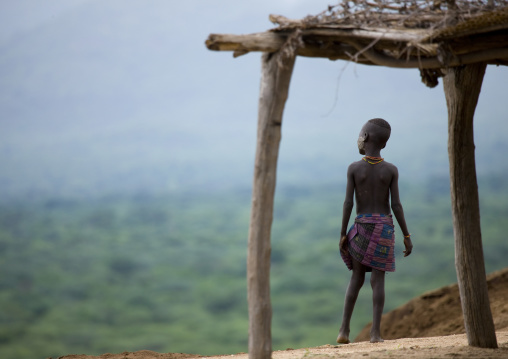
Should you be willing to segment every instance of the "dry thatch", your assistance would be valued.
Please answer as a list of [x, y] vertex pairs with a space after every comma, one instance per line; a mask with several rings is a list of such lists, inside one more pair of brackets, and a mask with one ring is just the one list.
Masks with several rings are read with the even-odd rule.
[[[329, 6], [327, 10], [315, 16], [308, 16], [302, 20], [286, 22], [282, 19], [273, 21], [282, 28], [293, 25], [308, 26], [333, 25], [347, 25], [359, 27], [391, 28], [406, 29], [427, 29], [434, 30], [446, 28], [482, 15], [502, 10], [508, 6], [508, 1], [502, 0], [485, 1], [480, 0], [472, 1], [444, 1], [416, 0], [412, 1], [360, 0], [349, 0], [334, 6]], [[491, 26], [493, 21], [489, 20], [479, 25]], [[504, 26], [507, 25], [505, 16]], [[497, 22], [498, 18], [493, 20]]]
[[[435, 86], [443, 68], [481, 62], [500, 65], [508, 65], [508, 0], [479, 0], [469, 1], [449, 0], [445, 1], [435, 0], [392, 1], [384, 0], [355, 0], [342, 2], [314, 16], [308, 16], [300, 20], [292, 20], [279, 15], [270, 15], [270, 20], [279, 26], [267, 32], [247, 35], [211, 35], [205, 43], [210, 50], [234, 51], [234, 57], [253, 51], [274, 52], [281, 48], [289, 37], [293, 38], [292, 43], [299, 45], [291, 48], [300, 56], [323, 57], [333, 60], [340, 59], [366, 64], [402, 68], [420, 68], [423, 82], [431, 87]], [[296, 35], [302, 41], [293, 41]]]

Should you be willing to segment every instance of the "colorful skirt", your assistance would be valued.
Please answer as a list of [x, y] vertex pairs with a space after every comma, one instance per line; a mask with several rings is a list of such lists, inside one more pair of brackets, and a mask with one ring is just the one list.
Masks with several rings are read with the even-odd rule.
[[376, 214], [362, 214], [355, 217], [355, 222], [347, 234], [348, 242], [348, 253], [345, 254], [341, 252], [341, 256], [347, 267], [351, 270], [353, 269], [353, 259], [368, 267], [367, 271], [372, 271], [372, 268], [391, 272], [395, 271], [394, 240], [394, 228], [392, 215]]

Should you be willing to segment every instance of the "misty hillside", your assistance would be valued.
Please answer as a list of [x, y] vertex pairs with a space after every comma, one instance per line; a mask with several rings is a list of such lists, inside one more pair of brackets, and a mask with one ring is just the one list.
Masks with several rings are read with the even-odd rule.
[[[220, 3], [231, 12], [218, 12], [217, 6], [159, 1], [81, 1], [35, 28], [16, 34], [1, 44], [0, 52], [0, 196], [9, 197], [30, 194], [90, 195], [97, 192], [181, 190], [187, 188], [250, 187], [256, 133], [257, 105], [260, 71], [259, 54], [250, 54], [234, 60], [230, 54], [209, 52], [203, 43], [210, 32], [243, 32], [264, 31], [272, 26], [266, 19], [271, 9], [225, 1]], [[390, 70], [322, 60], [298, 59], [285, 115], [278, 178], [280, 184], [335, 183], [342, 181], [347, 164], [357, 158], [356, 137], [363, 123], [370, 118], [380, 116], [390, 121], [394, 129], [392, 139], [384, 153], [386, 159], [398, 164], [403, 178], [419, 179], [430, 176], [447, 177], [446, 110], [442, 88], [430, 90], [420, 83], [418, 71]], [[489, 67], [477, 112], [478, 171], [504, 173], [508, 165], [495, 159], [491, 153], [506, 153], [508, 145], [503, 136], [506, 128], [506, 106], [502, 95], [508, 76], [507, 69]]]
[[[0, 272], [9, 274], [0, 277], [0, 358], [33, 359], [56, 358], [69, 353], [99, 354], [141, 350], [208, 355], [227, 354], [247, 351], [248, 326], [246, 272], [247, 241], [250, 209], [249, 191], [225, 191], [204, 194], [174, 193], [168, 195], [137, 195], [105, 196], [99, 199], [49, 199], [37, 201], [0, 202]], [[271, 298], [273, 310], [272, 332], [274, 349], [299, 348], [335, 343], [342, 310], [344, 294], [351, 274], [340, 258], [338, 247], [341, 214], [342, 194], [337, 185], [282, 189], [277, 192], [271, 243]], [[403, 203], [407, 221], [413, 237], [414, 249], [410, 257], [403, 257], [402, 231], [396, 226], [396, 271], [387, 277], [385, 311], [389, 312], [422, 293], [456, 281], [453, 232], [449, 195], [438, 193], [432, 181], [427, 187], [415, 184], [403, 190], [408, 200]], [[508, 254], [504, 224], [500, 219], [508, 212], [508, 183], [500, 177], [495, 187], [480, 180], [481, 204], [482, 237], [486, 271], [491, 272], [505, 267]], [[351, 339], [372, 319], [372, 291], [367, 284], [360, 293], [351, 325]]]

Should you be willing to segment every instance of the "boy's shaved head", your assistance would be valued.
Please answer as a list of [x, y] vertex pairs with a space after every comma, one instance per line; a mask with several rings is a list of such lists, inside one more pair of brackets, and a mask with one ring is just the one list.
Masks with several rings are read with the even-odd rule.
[[390, 137], [391, 133], [391, 127], [389, 123], [385, 120], [380, 118], [375, 118], [368, 121], [365, 128], [371, 130], [371, 136], [373, 135], [375, 141], [380, 144], [383, 148]]
[[380, 118], [375, 118], [368, 121], [369, 122], [375, 124], [382, 127], [386, 128], [390, 131], [391, 131], [391, 127], [389, 123], [385, 120]]

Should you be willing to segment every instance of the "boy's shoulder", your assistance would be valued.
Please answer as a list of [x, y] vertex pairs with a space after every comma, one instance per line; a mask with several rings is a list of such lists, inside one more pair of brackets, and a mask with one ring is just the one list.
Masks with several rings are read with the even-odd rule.
[[363, 163], [363, 160], [359, 160], [359, 161], [352, 162], [349, 166], [349, 167], [357, 165]]
[[365, 162], [363, 160], [359, 160], [359, 161], [352, 162], [348, 167], [349, 172], [350, 171], [353, 170], [358, 167], [363, 165]]
[[397, 168], [393, 163], [385, 161], [383, 161], [384, 164], [393, 168], [397, 169]]

